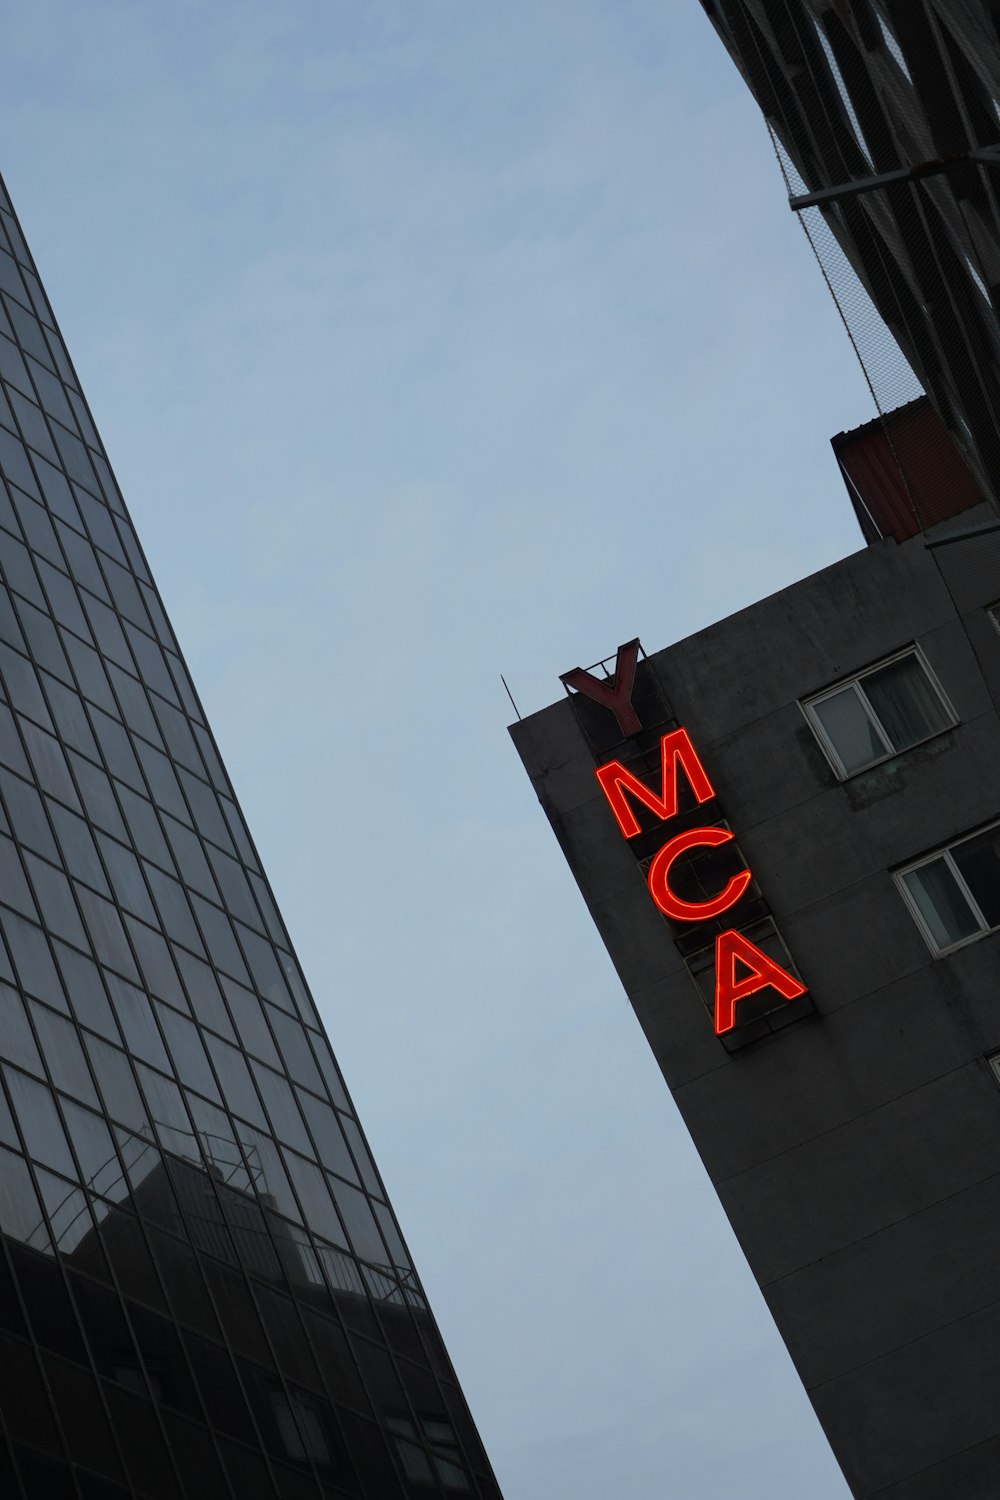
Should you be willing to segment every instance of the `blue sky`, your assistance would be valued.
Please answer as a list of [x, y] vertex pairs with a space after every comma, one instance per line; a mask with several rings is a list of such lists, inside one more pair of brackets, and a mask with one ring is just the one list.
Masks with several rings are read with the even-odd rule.
[[506, 735], [503, 671], [523, 713], [557, 697], [559, 671], [605, 656], [634, 634], [656, 650], [861, 545], [827, 440], [873, 415], [869, 394], [784, 192], [761, 118], [696, 0], [291, 0], [282, 8], [255, 0], [33, 0], [7, 15], [2, 169], [507, 1499], [843, 1500], [847, 1491]]

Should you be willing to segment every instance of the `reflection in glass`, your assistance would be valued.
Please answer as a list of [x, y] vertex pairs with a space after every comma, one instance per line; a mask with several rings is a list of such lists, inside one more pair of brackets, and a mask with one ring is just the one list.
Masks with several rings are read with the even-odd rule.
[[3, 1071], [9, 1097], [29, 1154], [34, 1159], [72, 1178], [77, 1177], [77, 1170], [71, 1154], [53, 1097], [47, 1087], [13, 1068], [4, 1066]]
[[907, 873], [903, 879], [938, 949], [944, 949], [967, 938], [979, 930], [979, 923], [954, 877], [943, 856]]

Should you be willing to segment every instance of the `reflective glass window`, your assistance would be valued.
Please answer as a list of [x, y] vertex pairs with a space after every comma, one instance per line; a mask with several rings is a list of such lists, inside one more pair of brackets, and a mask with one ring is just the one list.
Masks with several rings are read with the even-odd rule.
[[34, 788], [22, 779], [0, 768], [0, 787], [11, 824], [19, 841], [53, 861], [58, 861], [59, 857], [44, 810], [41, 798]]
[[384, 1197], [384, 1190], [379, 1180], [376, 1168], [362, 1136], [360, 1129], [354, 1119], [340, 1114], [338, 1118], [350, 1146], [364, 1185], [369, 1192], [377, 1197]]
[[301, 1223], [301, 1212], [291, 1188], [279, 1150], [270, 1136], [240, 1123], [239, 1134], [250, 1177], [257, 1192], [271, 1199], [279, 1212]]
[[165, 932], [173, 939], [203, 956], [204, 950], [183, 887], [177, 882], [146, 861], [142, 862]]
[[26, 849], [23, 856], [46, 930], [81, 948], [87, 948], [87, 938], [71, 893], [70, 883], [62, 872]]
[[20, 983], [25, 990], [60, 1009], [66, 1009], [61, 984], [44, 935], [39, 928], [9, 912], [0, 912], [0, 920]]
[[282, 1065], [260, 1001], [256, 995], [223, 976], [221, 981], [239, 1038], [246, 1051], [270, 1064], [274, 1069], [280, 1069]]
[[210, 967], [182, 949], [174, 948], [174, 955], [190, 1000], [190, 1008], [200, 1023], [210, 1027], [228, 1040], [235, 1042], [236, 1036], [222, 997], [217, 977]]
[[123, 786], [119, 790], [119, 797], [123, 813], [133, 840], [140, 854], [156, 863], [169, 874], [173, 874], [174, 868], [155, 810], [148, 800]]
[[31, 385], [23, 358], [13, 342], [5, 336], [0, 338], [0, 373], [9, 384], [26, 392], [31, 391]]
[[81, 810], [75, 787], [71, 777], [65, 754], [56, 738], [22, 718], [20, 728], [37, 781], [43, 790], [77, 811]]
[[[83, 1191], [40, 1167], [36, 1167], [35, 1174], [39, 1192], [48, 1221], [52, 1239], [56, 1248], [64, 1255], [71, 1255], [94, 1227], [86, 1197]], [[56, 1317], [50, 1319], [50, 1329], [54, 1327], [63, 1337], [76, 1338], [76, 1330], [73, 1321], [67, 1318], [69, 1307], [65, 1305]], [[82, 1347], [79, 1357], [83, 1357]]]
[[168, 1007], [157, 1004], [156, 1008], [174, 1063], [175, 1070], [181, 1082], [220, 1103], [218, 1089], [213, 1076], [201, 1037], [195, 1025]]
[[133, 1055], [169, 1073], [171, 1069], [154, 1016], [151, 1002], [145, 992], [109, 973], [106, 978], [112, 1004], [123, 1034], [128, 1051]]
[[128, 1060], [123, 1052], [88, 1034], [83, 1037], [107, 1111], [112, 1117], [138, 1133], [148, 1128], [146, 1114]]
[[352, 1112], [351, 1104], [328, 1043], [324, 1036], [315, 1036], [313, 1040], [314, 1050], [331, 1098], [339, 1109], [348, 1113]]
[[[66, 484], [65, 509], [59, 512], [67, 523], [57, 520], [56, 526], [71, 573], [75, 580], [93, 594], [104, 601], [110, 598], [96, 552], [88, 540], [82, 535], [83, 525], [71, 491]], [[59, 479], [65, 484], [62, 474]], [[50, 502], [50, 509], [56, 509]]]
[[0, 984], [0, 1056], [44, 1078], [44, 1071], [35, 1041], [22, 1000], [18, 993], [6, 984]]
[[[0, 638], [21, 653], [27, 655], [27, 646], [14, 605], [12, 597], [6, 588], [0, 586]], [[0, 486], [0, 520], [5, 520], [2, 511], [5, 500], [5, 493]]]
[[[45, 502], [50, 512], [69, 527], [82, 531], [82, 522], [68, 481], [59, 468], [39, 458], [36, 462], [36, 472]], [[66, 544], [63, 538], [64, 550]]]
[[171, 817], [164, 816], [163, 826], [176, 860], [179, 872], [185, 883], [217, 902], [219, 897], [201, 842], [194, 832]]
[[202, 835], [217, 844], [228, 852], [232, 852], [232, 842], [222, 815], [217, 797], [212, 788], [188, 771], [181, 764], [178, 768], [178, 775], [194, 814], [198, 828]]
[[110, 780], [103, 772], [70, 750], [69, 757], [88, 819], [99, 827], [107, 830], [122, 842], [128, 842], [128, 836], [115, 799]]
[[126, 914], [125, 924], [133, 945], [146, 986], [151, 993], [169, 1002], [181, 1010], [188, 1010], [188, 1004], [174, 964], [169, 946], [159, 932], [154, 930]]
[[82, 886], [77, 884], [76, 890], [87, 928], [90, 934], [95, 952], [100, 962], [124, 975], [135, 983], [139, 982], [139, 976], [118, 911], [112, 904]]
[[31, 777], [31, 772], [23, 749], [14, 718], [10, 711], [4, 704], [0, 704], [0, 761], [23, 776]]
[[94, 761], [101, 759], [82, 700], [74, 690], [55, 679], [50, 674], [42, 673], [42, 680], [52, 717], [59, 735], [64, 743]]
[[[108, 662], [108, 673], [120, 705], [123, 719], [130, 729], [142, 735], [156, 744], [161, 743], [158, 727], [149, 705], [148, 698], [140, 683], [113, 663]], [[141, 784], [140, 789], [144, 791], [145, 787]]]
[[186, 720], [171, 706], [178, 703], [177, 694], [165, 662], [162, 650], [156, 641], [126, 620], [124, 628], [135, 658], [141, 679], [168, 703], [156, 700], [156, 712], [168, 745], [174, 754], [181, 758], [189, 759], [189, 748], [194, 746]]
[[263, 915], [267, 931], [273, 942], [280, 945], [287, 944], [287, 939], [276, 907], [268, 889], [262, 878], [250, 871], [248, 877], [256, 897], [257, 906]]
[[43, 699], [37, 674], [29, 662], [22, 656], [0, 641], [0, 678], [9, 701], [14, 708], [45, 728], [51, 729], [52, 722]]
[[190, 823], [191, 819], [172, 765], [166, 756], [140, 739], [134, 746], [144, 770], [152, 796], [157, 805], [182, 821]]
[[11, 389], [9, 399], [13, 411], [25, 442], [34, 449], [54, 461], [58, 461], [58, 456], [44, 417], [39, 407], [22, 395], [15, 389]]
[[[6, 582], [19, 596], [41, 607], [45, 607], [45, 600], [28, 549], [20, 540], [16, 539], [5, 530], [0, 530], [0, 562]], [[20, 536], [20, 529], [11, 518], [10, 525]]]
[[269, 1018], [288, 1071], [295, 1080], [320, 1095], [324, 1093], [323, 1084], [304, 1029], [300, 1023], [273, 1007], [267, 1007]]
[[378, 1201], [372, 1201], [371, 1206], [389, 1249], [392, 1261], [399, 1269], [412, 1270], [411, 1262], [389, 1207]]
[[224, 912], [193, 892], [190, 898], [206, 941], [211, 959], [218, 968], [238, 981], [249, 984], [250, 978], [237, 944], [230, 919]]
[[77, 1172], [65, 1135], [52, 1094], [46, 1086], [18, 1071], [5, 1065], [3, 1071], [9, 1097], [26, 1143], [28, 1154], [38, 1161], [69, 1177], [76, 1178]]
[[66, 1123], [80, 1164], [83, 1181], [95, 1192], [104, 1197], [114, 1199], [120, 1195], [120, 1182], [122, 1170], [109, 1130], [103, 1118], [71, 1100], [63, 1100], [63, 1107]]
[[372, 1206], [362, 1192], [336, 1178], [330, 1177], [328, 1182], [347, 1230], [355, 1253], [362, 1258], [378, 1265], [385, 1265], [387, 1260], [386, 1250], [381, 1238], [372, 1210]]
[[4, 1091], [0, 1087], [0, 1142], [19, 1151], [21, 1147], [12, 1115]]
[[145, 785], [127, 731], [114, 719], [95, 708], [91, 715], [93, 727], [103, 753], [107, 766], [113, 777], [141, 793], [145, 792]]
[[324, 1175], [313, 1163], [287, 1149], [283, 1154], [286, 1167], [302, 1206], [306, 1222], [311, 1229], [341, 1249], [348, 1248], [342, 1227], [336, 1213]]
[[179, 685], [182, 696], [185, 700], [185, 708], [192, 721], [192, 729], [201, 753], [202, 760], [216, 789], [224, 793], [228, 790], [228, 779], [208, 731], [198, 722], [201, 716], [197, 705], [188, 686], [188, 679], [179, 660], [167, 653], [172, 672]]
[[21, 442], [4, 428], [0, 428], [0, 466], [6, 478], [29, 494], [39, 497], [38, 487], [33, 473], [27, 451]]
[[[36, 1241], [40, 1225], [44, 1229], [44, 1219], [36, 1192], [24, 1159], [0, 1147], [0, 1231], [21, 1242], [35, 1244], [37, 1248], [47, 1248]], [[47, 1243], [48, 1236], [46, 1231], [43, 1237]]]
[[51, 799], [48, 803], [48, 811], [54, 825], [65, 865], [71, 875], [94, 888], [100, 893], [110, 898], [111, 893], [94, 838], [87, 823]]
[[39, 570], [44, 589], [51, 605], [54, 617], [64, 626], [86, 640], [91, 636], [77, 591], [72, 582], [61, 569], [66, 565], [60, 553], [55, 566], [43, 560], [39, 562]]
[[93, 961], [56, 940], [53, 945], [70, 1003], [78, 1021], [106, 1038], [117, 1041], [118, 1033], [98, 966]]
[[67, 632], [63, 638], [63, 643], [83, 696], [89, 701], [111, 714], [117, 713], [117, 706], [110, 688], [110, 684], [99, 654], [88, 645]]
[[64, 428], [73, 428], [73, 415], [62, 384], [44, 366], [31, 361], [31, 373], [40, 401], [49, 415], [59, 422], [63, 423]]
[[314, 1097], [305, 1090], [296, 1089], [299, 1104], [309, 1127], [320, 1159], [324, 1166], [353, 1182], [359, 1179], [335, 1114], [331, 1106]]
[[148, 630], [150, 626], [137, 584], [131, 572], [120, 565], [109, 560], [105, 566], [105, 575], [115, 606], [123, 617]]
[[160, 1142], [164, 1149], [184, 1157], [198, 1159], [199, 1153], [181, 1090], [167, 1078], [138, 1062], [137, 1072], [146, 1103]]
[[37, 319], [23, 304], [28, 301], [23, 289], [17, 285], [12, 298], [7, 300], [7, 309], [13, 325], [17, 341], [21, 349], [46, 365], [51, 366], [52, 357]]
[[20, 491], [12, 490], [12, 494], [22, 528], [30, 549], [33, 553], [36, 567], [40, 572], [43, 558], [58, 565], [62, 564], [62, 556], [53, 523], [42, 503], [22, 495]]
[[249, 1071], [248, 1065], [242, 1054], [234, 1047], [208, 1033], [204, 1038], [219, 1078], [225, 1102], [231, 1111], [263, 1129], [267, 1129], [267, 1122]]
[[173, 635], [159, 599], [154, 589], [142, 581], [140, 575], [140, 587], [155, 634], [162, 645], [172, 648], [175, 644]]
[[34, 365], [31, 372], [43, 406], [47, 412], [68, 427], [72, 426], [73, 416], [66, 394], [60, 381], [47, 369]]
[[257, 1063], [252, 1063], [252, 1069], [270, 1119], [273, 1132], [279, 1139], [306, 1154], [313, 1155], [314, 1149], [306, 1131], [290, 1086], [286, 1079]]
[[70, 1021], [35, 1001], [28, 1001], [32, 1019], [54, 1083], [57, 1088], [99, 1109], [99, 1102], [87, 1064], [78, 1032]]
[[[263, 924], [255, 904], [243, 867], [235, 860], [211, 845], [207, 845], [207, 852], [228, 909], [234, 916], [263, 932]], [[214, 899], [213, 891], [208, 891], [208, 895]]]
[[142, 875], [139, 862], [131, 851], [106, 835], [98, 833], [97, 840], [118, 904], [152, 926], [158, 925], [158, 918]]
[[109, 511], [95, 496], [99, 489], [89, 459], [85, 456], [84, 463], [87, 478], [82, 474], [75, 474], [70, 470], [71, 477], [79, 481], [74, 487], [79, 508], [92, 541], [103, 552], [124, 566], [127, 561], [116, 527]]
[[237, 930], [256, 987], [261, 995], [274, 1002], [290, 1014], [294, 1010], [279, 963], [277, 955], [271, 944], [242, 924], [238, 924]]
[[65, 683], [71, 682], [67, 660], [60, 641], [59, 633], [47, 614], [24, 601], [20, 601], [18, 613], [31, 656], [35, 664]]

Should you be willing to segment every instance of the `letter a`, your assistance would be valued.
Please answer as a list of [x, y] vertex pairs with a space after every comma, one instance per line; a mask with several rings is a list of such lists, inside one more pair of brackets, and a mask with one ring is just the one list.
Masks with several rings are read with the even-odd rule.
[[[715, 1031], [721, 1035], [735, 1028], [735, 1007], [738, 1002], [766, 988], [773, 988], [786, 1000], [791, 1000], [807, 992], [805, 986], [764, 953], [743, 934], [735, 930], [728, 930], [718, 935], [716, 943]], [[749, 971], [743, 979], [736, 979], [737, 960]]]

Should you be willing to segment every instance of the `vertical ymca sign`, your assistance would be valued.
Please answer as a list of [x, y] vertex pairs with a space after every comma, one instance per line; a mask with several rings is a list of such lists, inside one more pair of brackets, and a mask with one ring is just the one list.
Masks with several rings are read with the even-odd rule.
[[[638, 778], [616, 759], [597, 767], [596, 777], [624, 838], [633, 839], [643, 831], [635, 811], [637, 804], [667, 824], [679, 814], [679, 777], [682, 773], [698, 806], [715, 798], [714, 788], [685, 728], [665, 732], [661, 740], [661, 783], [658, 791]], [[736, 1028], [738, 1003], [769, 988], [787, 1002], [806, 994], [806, 986], [760, 949], [744, 932], [732, 928], [718, 932], [715, 943], [715, 1030], [720, 1036]], [[689, 828], [668, 838], [653, 858], [646, 873], [649, 892], [658, 909], [674, 922], [694, 924], [716, 919], [737, 906], [753, 882], [749, 867], [732, 876], [718, 893], [698, 902], [682, 898], [674, 889], [670, 878], [675, 862], [690, 849], [718, 847], [734, 840], [731, 830], [715, 825]], [[619, 648], [614, 677], [607, 682], [578, 667], [560, 680], [613, 712], [626, 738], [643, 728], [631, 700], [639, 647], [637, 639]]]

